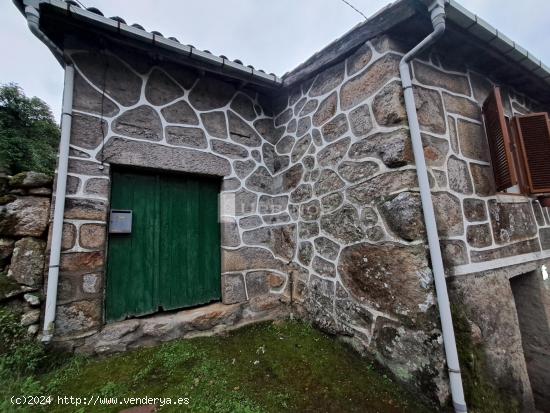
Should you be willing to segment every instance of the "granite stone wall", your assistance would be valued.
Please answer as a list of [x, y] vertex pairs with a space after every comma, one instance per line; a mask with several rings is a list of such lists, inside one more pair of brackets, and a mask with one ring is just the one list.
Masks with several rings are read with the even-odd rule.
[[[438, 134], [450, 143], [442, 163], [431, 164], [430, 171], [437, 184], [437, 192], [434, 196], [442, 249], [449, 279], [452, 300], [466, 312], [471, 327], [472, 341], [483, 348], [487, 360], [486, 367], [497, 386], [519, 401], [525, 411], [534, 411], [534, 403], [531, 382], [541, 378], [528, 372], [526, 361], [531, 358], [523, 349], [520, 322], [548, 320], [540, 306], [531, 313], [523, 313], [523, 320], [518, 319], [517, 307], [525, 304], [515, 300], [510, 283], [521, 284], [533, 277], [542, 278], [541, 267], [549, 262], [547, 235], [550, 230], [549, 209], [542, 207], [536, 198], [517, 194], [496, 193], [481, 111], [482, 104], [494, 86], [501, 86], [506, 116], [510, 117], [544, 110], [539, 104], [467, 66], [468, 62], [457, 59], [445, 52], [436, 50], [413, 63], [413, 71], [420, 116], [431, 101], [439, 108], [440, 117]], [[548, 293], [542, 282], [532, 283], [531, 294], [546, 297]], [[438, 209], [437, 193], [445, 197], [447, 203]], [[430, 129], [430, 122], [425, 121], [422, 126], [425, 133]]]
[[550, 279], [544, 275], [540, 268], [530, 273], [511, 279], [511, 284], [514, 295], [522, 341], [522, 348], [525, 355], [527, 369], [535, 403], [535, 407], [541, 411], [550, 411], [550, 395], [547, 391], [550, 387], [550, 324], [549, 320], [550, 308]]
[[[201, 331], [225, 329], [251, 321], [292, 313], [311, 320], [326, 331], [345, 337], [360, 350], [372, 352], [402, 380], [418, 387], [429, 386], [436, 399], [444, 400], [447, 394], [442, 347], [427, 251], [423, 238], [419, 198], [398, 73], [399, 52], [391, 50], [391, 40], [382, 38], [365, 44], [351, 56], [289, 90], [273, 96], [209, 75], [164, 62], [152, 62], [143, 56], [120, 51], [103, 52], [75, 49], [70, 53], [76, 68], [74, 107], [56, 332], [57, 342], [77, 351], [105, 353], [194, 334]], [[121, 165], [214, 175], [223, 179], [220, 214], [222, 249], [222, 301], [190, 315], [189, 311], [103, 325], [102, 313], [111, 169]], [[445, 150], [435, 138], [427, 148], [435, 154]]]
[[[442, 247], [449, 273], [455, 273], [454, 267], [466, 266], [461, 272], [468, 272], [467, 264], [485, 264], [483, 269], [500, 266], [489, 262], [520, 255], [544, 252], [550, 249], [548, 241], [550, 217], [548, 208], [543, 208], [535, 198], [514, 194], [496, 194], [488, 146], [481, 114], [481, 107], [487, 96], [496, 84], [489, 78], [468, 68], [465, 63], [456, 63], [436, 51], [430, 55], [414, 62], [413, 70], [421, 123], [426, 140], [443, 139], [449, 144], [441, 159], [431, 159], [430, 171], [437, 184], [434, 200], [438, 211]], [[541, 110], [537, 103], [499, 83], [503, 91], [503, 97], [506, 115], [510, 117]], [[444, 199], [444, 205], [437, 207]]]
[[[401, 380], [441, 403], [449, 396], [439, 321], [398, 65], [405, 50], [388, 36], [368, 41], [354, 53], [299, 84], [269, 95], [243, 85], [125, 50], [103, 52], [75, 49], [70, 53], [77, 69], [56, 333], [56, 340], [78, 351], [105, 353], [187, 336], [232, 328], [247, 322], [293, 314], [351, 342], [358, 350], [372, 354]], [[104, 325], [102, 316], [111, 168], [122, 165], [218, 176], [223, 180], [220, 203], [222, 302], [197, 309]], [[459, 275], [475, 271], [468, 266], [494, 262], [521, 254], [535, 253], [537, 259], [549, 247], [549, 211], [529, 198], [495, 194], [479, 106], [492, 86], [489, 80], [465, 67], [447, 64], [437, 52], [413, 62], [414, 87], [441, 241], [447, 272], [456, 275], [457, 290], [463, 287]], [[528, 111], [533, 103], [511, 91], [506, 94], [509, 111]], [[509, 283], [507, 288], [486, 290], [486, 303], [505, 290], [507, 303], [514, 303]], [[519, 355], [513, 363], [522, 378], [528, 377]], [[486, 347], [497, 354], [503, 342], [493, 341]], [[474, 299], [467, 305], [485, 311]], [[490, 333], [478, 322], [481, 334]], [[513, 342], [521, 333], [515, 328]], [[497, 313], [490, 318], [498, 323]]]
[[[430, 267], [427, 260], [425, 232], [397, 63], [406, 49], [390, 37], [384, 36], [367, 43], [344, 61], [336, 64], [292, 90], [279, 108], [275, 107], [275, 126], [287, 126], [286, 134], [276, 148], [280, 156], [302, 157], [307, 170], [301, 183], [291, 194], [289, 208], [299, 209], [297, 262], [307, 269], [308, 279], [304, 281], [304, 314], [323, 329], [348, 338], [359, 348], [373, 354], [401, 379], [419, 388], [429, 388], [443, 400], [447, 393], [439, 327]], [[461, 303], [469, 308], [473, 333], [480, 331], [494, 378], [528, 409], [533, 403], [509, 277], [523, 275], [514, 264], [529, 262], [535, 267], [544, 264], [549, 215], [536, 199], [518, 195], [496, 193], [480, 106], [494, 85], [490, 79], [451, 59], [444, 59], [438, 51], [414, 61], [412, 70], [415, 94], [445, 265], [458, 296], [472, 288], [467, 274], [486, 270], [476, 283], [485, 287]], [[538, 104], [504, 86], [507, 116], [538, 110]], [[308, 153], [295, 152], [302, 144], [309, 147]], [[492, 330], [498, 338], [489, 339]]]
[[[342, 336], [360, 350], [373, 354], [401, 380], [408, 383], [441, 401], [447, 397], [447, 385], [432, 273], [429, 265], [412, 151], [398, 68], [403, 51], [389, 37], [381, 37], [365, 44], [352, 55], [292, 89], [274, 108], [276, 127], [287, 127], [275, 150], [282, 162], [301, 163], [306, 171], [297, 188], [290, 193], [289, 211], [298, 226], [296, 263], [302, 268], [294, 282], [302, 293], [299, 302], [304, 316], [326, 331]], [[432, 164], [443, 165], [449, 145], [447, 139], [426, 134], [426, 152]], [[445, 133], [444, 117], [437, 118], [439, 109], [430, 99], [426, 105], [424, 118], [433, 123], [429, 128], [436, 133]], [[444, 194], [438, 197], [445, 206], [453, 200]], [[458, 224], [449, 222], [450, 229]], [[438, 185], [434, 177], [432, 186]]]
[[48, 231], [52, 178], [46, 174], [34, 172], [23, 172], [13, 176], [8, 176], [0, 171], [0, 306], [8, 309], [20, 317], [20, 324], [26, 328], [30, 336], [38, 334], [41, 312], [40, 308], [43, 301], [43, 273], [47, 258], [45, 253], [47, 233]]
[[[56, 326], [56, 341], [78, 351], [105, 353], [157, 342], [216, 328], [227, 328], [253, 320], [276, 317], [288, 312], [283, 303], [289, 302], [289, 275], [296, 244], [296, 226], [286, 212], [288, 196], [274, 196], [278, 191], [289, 192], [296, 187], [303, 172], [302, 166], [274, 165], [273, 143], [277, 143], [284, 131], [274, 127], [269, 105], [262, 103], [266, 98], [253, 90], [217, 77], [165, 62], [153, 61], [146, 56], [121, 50], [96, 52], [85, 48], [72, 50], [70, 54], [76, 68], [71, 143]], [[111, 168], [126, 166], [216, 176], [222, 180], [220, 223], [222, 251], [222, 304], [214, 304], [192, 314], [188, 311], [103, 326], [103, 301]]]

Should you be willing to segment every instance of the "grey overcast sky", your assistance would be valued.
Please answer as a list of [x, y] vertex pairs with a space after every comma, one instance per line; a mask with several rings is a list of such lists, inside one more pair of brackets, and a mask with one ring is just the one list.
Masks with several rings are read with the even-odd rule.
[[[362, 20], [361, 16], [340, 0], [95, 0], [81, 0], [87, 7], [96, 6], [107, 16], [121, 16], [130, 24], [138, 22], [149, 31], [156, 30], [167, 36], [175, 36], [183, 43], [209, 50], [215, 54], [222, 54], [231, 59], [237, 58], [258, 68], [281, 75], [294, 67]], [[47, 102], [58, 120], [61, 104], [63, 71], [46, 47], [30, 33], [22, 16], [10, 0], [0, 0], [0, 57], [0, 83], [14, 82], [20, 85], [28, 96], [38, 96]], [[550, 49], [548, 41], [550, 34], [550, 0], [459, 0], [461, 4], [484, 19], [550, 66]], [[389, 0], [350, 0], [356, 7], [369, 16], [390, 2]]]

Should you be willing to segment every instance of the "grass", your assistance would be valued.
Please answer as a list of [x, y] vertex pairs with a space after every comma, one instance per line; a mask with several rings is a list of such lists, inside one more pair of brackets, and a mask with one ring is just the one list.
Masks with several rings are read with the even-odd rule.
[[[246, 327], [223, 336], [180, 340], [152, 348], [143, 349], [101, 358], [74, 357], [49, 371], [29, 378], [20, 377], [20, 383], [27, 387], [26, 391], [45, 394], [87, 397], [93, 394], [108, 397], [185, 397], [189, 398], [189, 405], [160, 407], [159, 412], [240, 412], [244, 413], [289, 411], [296, 412], [427, 412], [432, 410], [378, 369], [367, 359], [361, 357], [346, 345], [300, 322], [266, 323]], [[50, 412], [118, 412], [124, 407], [118, 406], [87, 407], [62, 406], [55, 403], [42, 410]], [[13, 378], [11, 386], [0, 386], [0, 398], [16, 391]]]

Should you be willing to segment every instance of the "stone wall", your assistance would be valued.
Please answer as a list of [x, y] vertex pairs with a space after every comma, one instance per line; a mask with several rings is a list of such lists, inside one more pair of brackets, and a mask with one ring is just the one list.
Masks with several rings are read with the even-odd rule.
[[[191, 335], [205, 330], [216, 331], [251, 321], [278, 317], [288, 313], [289, 292], [297, 229], [287, 211], [288, 196], [278, 192], [288, 193], [296, 187], [303, 173], [302, 165], [290, 166], [275, 160], [274, 144], [280, 140], [283, 130], [275, 127], [267, 98], [256, 91], [218, 77], [166, 62], [152, 60], [144, 54], [123, 50], [99, 53], [85, 47], [69, 51], [76, 67], [71, 143], [55, 339], [58, 344], [77, 351], [104, 353]], [[222, 180], [220, 221], [222, 250], [222, 303], [207, 306], [191, 314], [190, 310], [103, 326], [103, 300], [111, 167], [127, 166], [217, 176]]]
[[[282, 157], [289, 152], [292, 159], [302, 157], [306, 172], [298, 188], [290, 194], [290, 208], [298, 211], [298, 245], [297, 260], [308, 277], [295, 280], [303, 294], [302, 308], [306, 316], [327, 331], [344, 336], [359, 349], [373, 354], [399, 378], [437, 399], [444, 400], [447, 395], [447, 385], [432, 275], [428, 260], [411, 145], [402, 95], [398, 66], [403, 51], [390, 38], [382, 37], [364, 45], [344, 61], [330, 67], [291, 92], [284, 106], [276, 110], [275, 126], [286, 125], [287, 133], [276, 147]], [[443, 162], [449, 144], [433, 136], [426, 144], [426, 154], [435, 162]], [[302, 154], [295, 152], [302, 141], [310, 148]], [[287, 150], [287, 140], [295, 146]]]
[[[120, 51], [98, 54], [85, 48], [70, 51], [76, 68], [74, 111], [55, 341], [78, 351], [103, 353], [158, 342], [208, 329], [230, 328], [240, 323], [283, 315], [290, 311], [309, 319], [325, 330], [348, 338], [359, 350], [372, 352], [400, 378], [444, 401], [447, 395], [443, 353], [428, 257], [423, 237], [416, 178], [398, 74], [399, 52], [390, 49], [390, 39], [382, 38], [364, 45], [353, 55], [279, 96], [269, 96], [215, 77], [163, 62], [151, 62], [144, 56]], [[110, 168], [125, 165], [222, 176], [221, 205], [222, 259], [222, 307], [216, 303], [191, 317], [189, 310], [103, 326], [102, 309], [110, 183]], [[215, 320], [207, 328], [188, 317]], [[432, 153], [444, 152], [440, 142], [434, 139]], [[102, 100], [103, 78], [106, 63], [105, 95]]]
[[[423, 59], [415, 61], [413, 65], [415, 89], [418, 101], [420, 120], [425, 140], [443, 139], [446, 151], [435, 154], [432, 160], [429, 155], [430, 171], [436, 183], [434, 198], [443, 250], [449, 274], [463, 274], [505, 266], [498, 260], [525, 255], [521, 261], [536, 259], [550, 249], [548, 240], [550, 217], [548, 208], [542, 208], [538, 200], [523, 195], [496, 193], [490, 162], [490, 156], [481, 113], [481, 107], [485, 99], [496, 84], [489, 78], [470, 69], [464, 64], [443, 57], [443, 52], [436, 51]], [[537, 103], [517, 93], [503, 85], [499, 84], [502, 89], [506, 116], [530, 113], [541, 109]]]
[[21, 316], [21, 325], [28, 327], [29, 334], [34, 335], [39, 331], [40, 307], [42, 301], [43, 273], [46, 262], [45, 252], [50, 204], [52, 179], [45, 174], [32, 172], [24, 172], [12, 177], [0, 175], [0, 306], [6, 307]]
[[[549, 209], [541, 207], [537, 199], [517, 194], [496, 193], [485, 131], [481, 114], [482, 104], [494, 86], [500, 86], [503, 93], [505, 112], [508, 117], [542, 110], [539, 104], [467, 66], [466, 62], [449, 58], [448, 53], [438, 50], [414, 62], [413, 69], [418, 108], [425, 139], [434, 135], [448, 142], [448, 148], [440, 162], [432, 162], [429, 169], [436, 184], [434, 198], [442, 248], [453, 301], [464, 309], [472, 328], [472, 339], [482, 346], [487, 360], [487, 370], [497, 386], [519, 401], [525, 411], [533, 411], [534, 405], [530, 374], [527, 369], [525, 347], [522, 338], [516, 305], [522, 305], [515, 300], [510, 282], [522, 283], [527, 274], [536, 273], [539, 278], [541, 265], [548, 264], [550, 244], [546, 241], [550, 222]], [[545, 315], [533, 313], [524, 317], [534, 320], [548, 320]], [[545, 294], [538, 283], [539, 291], [530, 290], [534, 294]]]
[[[323, 329], [349, 338], [359, 349], [371, 352], [399, 378], [443, 400], [447, 394], [438, 318], [426, 248], [425, 233], [398, 68], [399, 59], [407, 49], [394, 39], [384, 36], [367, 43], [344, 61], [336, 64], [295, 88], [275, 111], [275, 126], [286, 126], [286, 132], [276, 149], [281, 157], [302, 158], [306, 171], [298, 188], [290, 194], [289, 208], [298, 211], [298, 242], [297, 260], [308, 276], [295, 281], [303, 292], [303, 313]], [[460, 277], [454, 278], [456, 291], [469, 290], [466, 274], [528, 262], [540, 266], [549, 246], [545, 241], [550, 218], [548, 208], [542, 208], [537, 200], [522, 195], [496, 194], [480, 106], [495, 83], [465, 66], [449, 63], [437, 51], [413, 63], [414, 90], [446, 270], [449, 275], [465, 275], [463, 285]], [[484, 272], [476, 298], [462, 301], [473, 313], [490, 319], [489, 324], [472, 319], [472, 325], [479, 326], [490, 362], [494, 364], [494, 378], [528, 407], [533, 405], [512, 291], [507, 276]], [[536, 110], [538, 104], [504, 87], [508, 115]]]
[[[345, 338], [361, 351], [369, 352], [403, 381], [442, 403], [449, 396], [438, 314], [398, 68], [404, 49], [387, 35], [368, 42], [350, 56], [297, 85], [274, 96], [223, 79], [125, 50], [97, 53], [86, 47], [70, 52], [76, 68], [73, 122], [55, 340], [79, 351], [102, 353], [233, 327], [243, 323], [286, 315], [290, 312], [313, 321], [320, 328]], [[104, 325], [102, 311], [111, 169], [122, 165], [213, 175], [223, 178], [220, 218], [222, 245], [222, 301], [203, 308]], [[447, 272], [457, 275], [473, 272], [471, 266], [528, 253], [540, 258], [541, 249], [550, 248], [544, 241], [550, 217], [547, 210], [529, 198], [495, 195], [479, 107], [491, 85], [487, 79], [465, 68], [450, 67], [436, 54], [414, 62], [415, 93]], [[520, 110], [531, 103], [509, 92], [510, 109]], [[525, 364], [518, 361], [517, 370], [526, 378]]]

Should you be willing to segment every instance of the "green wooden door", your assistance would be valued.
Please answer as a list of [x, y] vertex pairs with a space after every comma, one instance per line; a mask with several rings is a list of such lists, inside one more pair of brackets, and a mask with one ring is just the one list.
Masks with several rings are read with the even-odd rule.
[[156, 312], [204, 304], [220, 298], [220, 241], [218, 219], [218, 203], [219, 181], [196, 176], [114, 171], [112, 179], [111, 209], [127, 209], [133, 212], [132, 234], [110, 234], [109, 240], [106, 294], [106, 321], [115, 321]]

